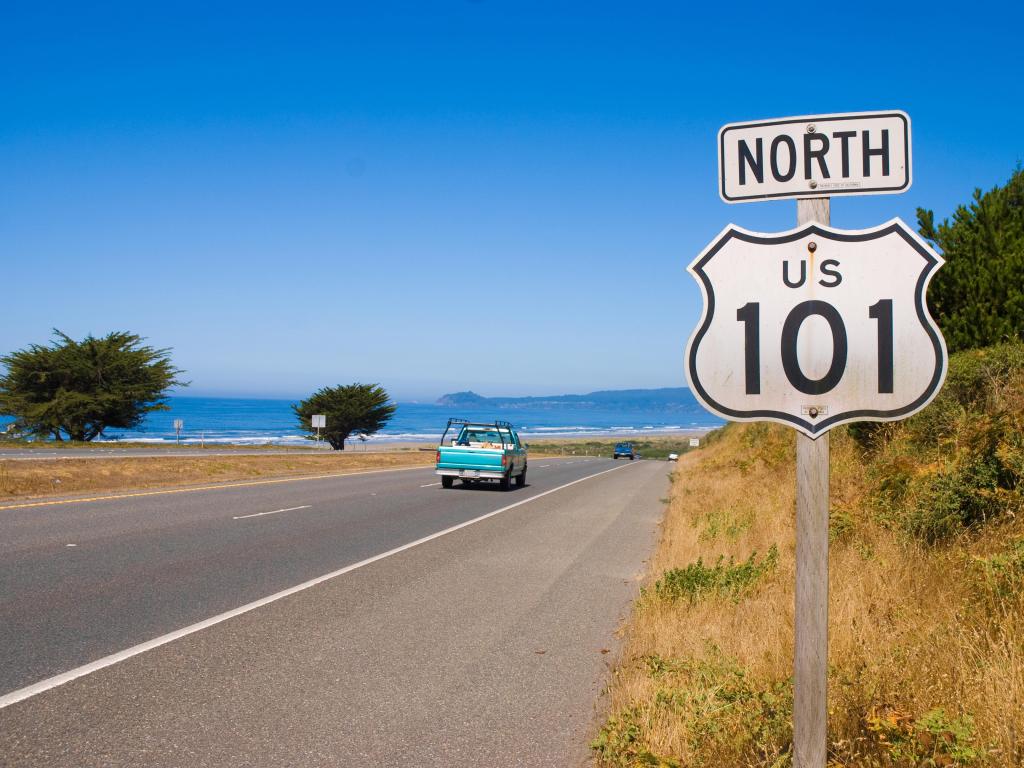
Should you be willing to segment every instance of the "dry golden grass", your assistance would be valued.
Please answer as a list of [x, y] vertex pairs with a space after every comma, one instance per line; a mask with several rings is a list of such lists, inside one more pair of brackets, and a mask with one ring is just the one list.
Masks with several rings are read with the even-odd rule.
[[[648, 587], [635, 606], [628, 628], [623, 654], [608, 691], [611, 716], [594, 744], [599, 766], [781, 766], [790, 764], [794, 557], [794, 440], [791, 430], [753, 425], [729, 428], [719, 440], [680, 459]], [[985, 572], [983, 559], [1024, 534], [1023, 520], [990, 527], [981, 536], [930, 549], [876, 523], [867, 506], [868, 481], [857, 445], [838, 429], [832, 440], [833, 536], [830, 567], [829, 749], [832, 766], [1024, 765], [1024, 590], [1000, 589]], [[753, 552], [766, 553], [773, 544], [779, 548], [778, 566], [739, 597], [705, 596], [691, 600], [665, 600], [653, 587], [665, 572], [700, 560], [713, 565], [719, 555], [744, 560]]]
[[434, 453], [427, 451], [394, 452], [375, 453], [334, 453], [323, 455], [290, 455], [286, 454], [194, 457], [126, 457], [95, 459], [87, 458], [0, 461], [0, 500], [99, 491], [113, 491], [265, 478], [327, 474], [378, 468], [433, 465]]

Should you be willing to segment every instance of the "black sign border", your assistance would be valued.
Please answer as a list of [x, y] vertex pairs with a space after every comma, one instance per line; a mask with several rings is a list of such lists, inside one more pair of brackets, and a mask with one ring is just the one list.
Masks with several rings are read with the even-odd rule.
[[[686, 362], [690, 381], [700, 399], [714, 411], [727, 418], [744, 421], [769, 420], [782, 422], [798, 428], [815, 438], [840, 423], [862, 420], [873, 421], [888, 421], [897, 420], [920, 409], [936, 394], [944, 379], [947, 363], [944, 347], [933, 319], [928, 315], [924, 300], [927, 282], [940, 263], [933, 253], [913, 237], [901, 222], [895, 221], [877, 230], [866, 232], [835, 232], [815, 224], [781, 235], [763, 235], [740, 230], [731, 225], [703, 257], [689, 268], [702, 283], [707, 303], [704, 320], [690, 342]], [[816, 423], [777, 410], [738, 411], [719, 404], [704, 389], [697, 374], [696, 363], [697, 350], [714, 317], [715, 299], [713, 287], [703, 268], [730, 240], [735, 239], [754, 244], [773, 245], [792, 242], [813, 234], [835, 242], [860, 242], [883, 238], [895, 232], [926, 260], [915, 286], [916, 315], [930, 338], [935, 354], [935, 371], [924, 393], [907, 406], [890, 411], [865, 409], [836, 414]]]
[[[719, 160], [720, 196], [725, 203], [753, 202], [777, 199], [792, 199], [841, 195], [886, 194], [897, 194], [906, 191], [912, 183], [912, 155], [909, 132], [909, 118], [904, 112], [863, 113], [823, 116], [811, 116], [742, 123], [734, 123], [723, 126], [719, 133]], [[741, 128], [756, 128], [812, 122], [816, 123], [856, 119], [889, 118], [896, 117], [903, 121], [904, 129], [904, 142], [907, 150], [905, 182], [900, 187], [864, 187], [849, 189], [809, 189], [805, 191], [799, 191], [731, 197], [726, 194], [725, 171], [725, 136], [728, 131]]]

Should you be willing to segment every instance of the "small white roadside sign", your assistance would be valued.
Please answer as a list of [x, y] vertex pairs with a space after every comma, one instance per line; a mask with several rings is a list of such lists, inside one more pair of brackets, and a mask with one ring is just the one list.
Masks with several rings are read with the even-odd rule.
[[795, 117], [727, 124], [719, 130], [719, 193], [726, 203], [788, 198], [901, 193], [911, 186], [911, 128], [909, 116], [901, 110]]
[[326, 428], [326, 416], [323, 414], [319, 414], [317, 415], [311, 415], [311, 428]]
[[944, 261], [901, 220], [895, 219], [876, 228], [846, 231], [814, 223], [778, 234], [754, 233], [729, 224], [689, 267], [704, 295], [704, 313], [687, 346], [686, 373], [691, 390], [706, 408], [728, 420], [769, 420], [787, 424], [814, 438], [837, 424], [866, 420], [885, 421], [905, 418], [925, 407], [938, 392], [945, 377], [947, 359], [943, 338], [926, 307], [925, 294], [929, 280]]
[[696, 448], [700, 446], [700, 439], [695, 437], [689, 439], [689, 447]]

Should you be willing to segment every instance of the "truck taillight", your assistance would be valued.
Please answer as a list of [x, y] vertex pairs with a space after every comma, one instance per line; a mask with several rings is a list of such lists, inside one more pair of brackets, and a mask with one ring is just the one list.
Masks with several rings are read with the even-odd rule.
[[435, 464], [440, 464], [441, 460], [441, 453], [439, 449], [436, 453], [435, 462]]
[[502, 456], [502, 465], [503, 467], [507, 466], [510, 460], [510, 456], [506, 454]]

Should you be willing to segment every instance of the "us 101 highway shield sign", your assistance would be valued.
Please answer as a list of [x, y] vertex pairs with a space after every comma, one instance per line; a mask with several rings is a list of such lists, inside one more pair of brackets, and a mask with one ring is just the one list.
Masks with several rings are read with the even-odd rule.
[[901, 220], [895, 219], [877, 228], [845, 231], [812, 223], [780, 234], [754, 233], [729, 224], [688, 268], [702, 289], [705, 309], [686, 351], [686, 375], [693, 394], [705, 407], [729, 420], [770, 420], [790, 425], [814, 438], [837, 424], [866, 420], [885, 421], [905, 418], [925, 407], [938, 392], [945, 377], [947, 356], [944, 341], [925, 304], [926, 286], [944, 260]]

